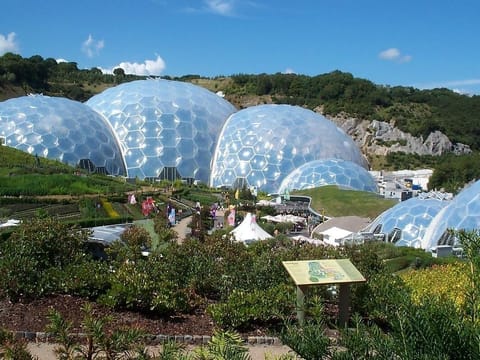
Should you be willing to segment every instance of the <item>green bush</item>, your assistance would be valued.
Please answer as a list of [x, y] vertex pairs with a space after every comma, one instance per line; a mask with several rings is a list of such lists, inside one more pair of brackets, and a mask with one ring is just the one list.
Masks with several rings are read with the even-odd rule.
[[102, 261], [92, 260], [74, 264], [68, 264], [64, 269], [54, 268], [48, 272], [49, 279], [59, 279], [55, 285], [55, 292], [59, 292], [92, 300], [96, 300], [100, 296], [106, 293], [111, 285], [111, 271], [108, 263]]
[[126, 308], [139, 311], [152, 312], [163, 315], [167, 315], [179, 312], [186, 312], [190, 310], [189, 301], [189, 297], [186, 291], [176, 283], [160, 272], [157, 266], [158, 261], [147, 259], [137, 259], [135, 262], [131, 261], [126, 261], [114, 270], [111, 276], [111, 281], [110, 288], [104, 295], [100, 296], [99, 301], [106, 305], [117, 308]]
[[50, 273], [52, 269], [62, 270], [68, 265], [81, 263], [85, 258], [85, 246], [88, 235], [86, 231], [70, 227], [52, 218], [34, 218], [21, 224], [6, 241], [0, 244], [0, 294], [15, 301], [23, 297], [27, 298], [41, 296], [49, 293], [55, 289], [57, 282], [56, 278], [50, 278]]
[[[311, 320], [302, 325], [291, 323], [287, 323], [285, 327], [280, 333], [280, 337], [283, 343], [288, 346], [303, 359], [323, 359], [330, 358], [332, 353], [331, 348], [332, 342], [326, 334], [326, 327], [322, 320]], [[354, 359], [362, 359], [360, 358], [351, 358]]]
[[210, 305], [207, 310], [217, 325], [224, 329], [237, 330], [245, 330], [256, 324], [262, 325], [280, 323], [281, 320], [291, 315], [295, 306], [295, 290], [290, 286], [280, 285], [265, 289], [258, 289], [248, 292], [237, 290], [234, 289], [226, 301]]

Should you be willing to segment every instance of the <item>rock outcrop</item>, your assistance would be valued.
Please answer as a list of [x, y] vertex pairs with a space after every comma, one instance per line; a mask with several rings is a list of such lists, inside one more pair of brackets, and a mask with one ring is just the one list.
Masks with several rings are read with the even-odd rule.
[[422, 137], [415, 137], [408, 133], [403, 132], [389, 123], [375, 120], [371, 121], [363, 120], [345, 116], [329, 117], [329, 118], [350, 135], [362, 150], [364, 154], [386, 155], [392, 152], [396, 152], [413, 153], [421, 155], [430, 155], [437, 156], [448, 153], [454, 153], [458, 155], [471, 153], [471, 148], [467, 145], [459, 143], [452, 143], [446, 135], [439, 131], [434, 131], [425, 139]]

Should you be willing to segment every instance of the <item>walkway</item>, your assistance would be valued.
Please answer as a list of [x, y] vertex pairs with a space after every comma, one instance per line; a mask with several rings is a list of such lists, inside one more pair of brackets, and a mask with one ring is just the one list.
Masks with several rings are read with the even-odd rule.
[[[174, 231], [177, 232], [178, 236], [177, 242], [181, 244], [187, 236], [191, 233], [191, 229], [189, 227], [190, 221], [191, 223], [192, 217], [188, 216], [179, 221], [173, 228]], [[220, 210], [218, 210], [216, 214], [216, 217], [214, 221], [214, 228], [213, 230], [217, 229], [217, 225], [222, 224], [222, 228], [223, 227], [224, 221], [224, 211]]]
[[[260, 360], [271, 359], [289, 353], [290, 349], [289, 347], [282, 345], [247, 345], [249, 352], [251, 360]], [[28, 343], [28, 349], [33, 356], [33, 358], [37, 358], [40, 360], [57, 360], [58, 358], [55, 354], [54, 350], [57, 345], [50, 343]], [[152, 354], [158, 354], [161, 348], [160, 346], [149, 346], [148, 351]], [[190, 350], [193, 347], [189, 347]]]

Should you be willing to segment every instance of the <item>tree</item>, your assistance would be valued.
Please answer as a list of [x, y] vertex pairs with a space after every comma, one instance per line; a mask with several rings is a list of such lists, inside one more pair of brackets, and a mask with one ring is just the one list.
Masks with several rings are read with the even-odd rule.
[[117, 77], [121, 77], [121, 78], [125, 77], [125, 73], [124, 69], [119, 67], [120, 68], [116, 68], [113, 70], [113, 74]]

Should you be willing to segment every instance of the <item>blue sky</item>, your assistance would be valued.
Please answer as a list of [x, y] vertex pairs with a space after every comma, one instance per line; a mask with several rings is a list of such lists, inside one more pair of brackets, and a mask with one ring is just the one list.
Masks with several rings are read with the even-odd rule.
[[385, 85], [413, 86], [419, 88], [446, 87], [463, 93], [480, 94], [480, 0], [203, 0], [43, 0], [2, 0], [0, 10], [0, 53], [13, 52], [25, 57], [39, 55], [43, 57], [76, 62], [81, 69], [97, 67], [109, 72], [120, 65], [129, 74], [178, 76], [194, 74], [210, 77], [221, 75], [290, 72], [312, 76], [338, 70]]

